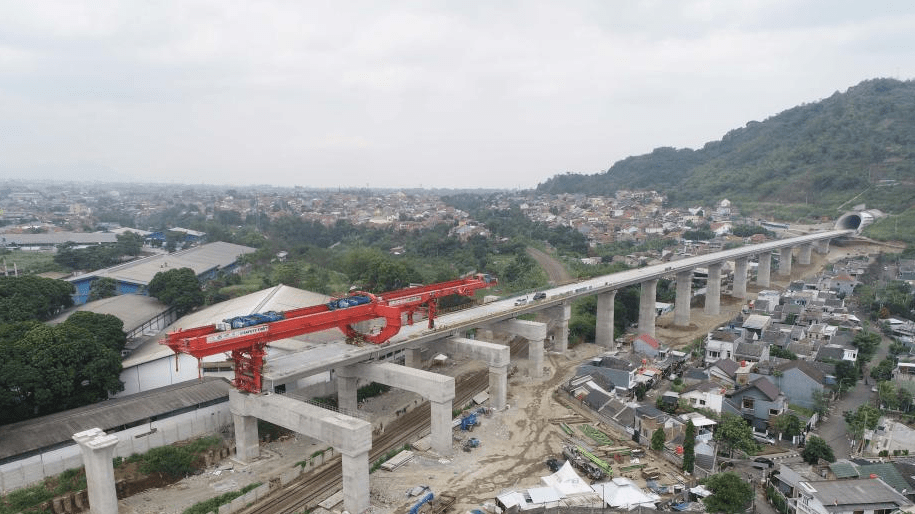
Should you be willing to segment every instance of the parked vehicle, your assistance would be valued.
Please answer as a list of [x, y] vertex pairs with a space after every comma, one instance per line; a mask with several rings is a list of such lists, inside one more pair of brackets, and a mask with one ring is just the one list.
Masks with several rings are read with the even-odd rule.
[[770, 468], [774, 466], [774, 461], [766, 457], [764, 457], [760, 456], [753, 459], [753, 462], [767, 465]]
[[514, 304], [516, 306], [524, 305], [528, 302], [528, 298], [527, 297], [517, 298]]
[[546, 293], [544, 292], [539, 292], [534, 294], [533, 299], [534, 301], [544, 299], [546, 298]]
[[771, 444], [769, 445], [775, 444], [775, 440], [770, 437], [764, 433], [757, 433], [753, 432], [753, 437], [757, 442], [765, 444]]

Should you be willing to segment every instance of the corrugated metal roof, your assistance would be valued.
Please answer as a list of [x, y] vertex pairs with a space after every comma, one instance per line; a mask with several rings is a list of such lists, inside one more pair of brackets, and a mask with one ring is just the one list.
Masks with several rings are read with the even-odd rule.
[[137, 295], [119, 295], [86, 303], [66, 311], [48, 322], [52, 324], [60, 324], [76, 311], [87, 311], [99, 314], [107, 314], [115, 316], [124, 322], [124, 331], [128, 333], [160, 314], [168, 311], [169, 307], [152, 297]]
[[135, 423], [180, 409], [213, 401], [228, 396], [231, 385], [226, 379], [209, 377], [198, 381], [187, 382], [121, 398], [113, 399], [87, 406], [0, 427], [0, 460], [52, 446], [71, 442], [73, 434], [96, 427], [106, 431]]
[[837, 461], [829, 465], [829, 468], [836, 477], [841, 479], [850, 478], [857, 478], [860, 476], [856, 467], [851, 463], [847, 461]]
[[147, 285], [157, 273], [172, 269], [189, 268], [199, 275], [215, 268], [221, 268], [231, 265], [242, 255], [255, 252], [255, 248], [223, 242], [214, 242], [182, 251], [164, 255], [157, 255], [71, 278], [67, 281], [75, 282], [85, 280], [89, 278], [107, 277], [124, 282], [143, 285]]

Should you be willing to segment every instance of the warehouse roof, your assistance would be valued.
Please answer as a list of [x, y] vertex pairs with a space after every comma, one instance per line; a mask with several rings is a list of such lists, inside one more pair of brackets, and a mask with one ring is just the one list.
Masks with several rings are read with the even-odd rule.
[[0, 234], [0, 245], [36, 246], [43, 245], [57, 245], [69, 242], [80, 244], [89, 244], [112, 243], [117, 241], [115, 233], [107, 232], [93, 232], [89, 233], [77, 232], [50, 232], [35, 234], [30, 233], [26, 234], [6, 233]]
[[172, 269], [189, 268], [193, 270], [195, 274], [200, 275], [210, 270], [226, 267], [232, 264], [242, 255], [255, 252], [255, 248], [223, 242], [214, 242], [189, 249], [169, 254], [152, 256], [109, 268], [104, 269], [70, 278], [69, 282], [79, 282], [91, 278], [108, 277], [119, 281], [143, 285], [147, 285], [157, 273]]
[[124, 322], [123, 331], [129, 333], [161, 313], [166, 311], [170, 308], [153, 297], [138, 295], [120, 295], [93, 301], [67, 310], [49, 321], [50, 324], [60, 324], [76, 311], [87, 311], [99, 314], [107, 314], [115, 316]]

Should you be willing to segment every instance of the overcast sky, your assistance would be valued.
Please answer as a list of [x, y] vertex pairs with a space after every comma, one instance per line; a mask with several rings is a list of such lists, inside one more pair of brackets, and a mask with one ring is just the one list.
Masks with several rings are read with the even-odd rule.
[[43, 0], [0, 3], [0, 177], [34, 177], [188, 183], [297, 185], [308, 187], [438, 187], [531, 188], [559, 172], [600, 173], [618, 160], [663, 146], [696, 148], [751, 120], [760, 120], [801, 103], [813, 102], [873, 77], [915, 78], [915, 1], [749, 1], [560, 1], [342, 2], [242, 0], [130, 2], [125, 0], [88, 2]]

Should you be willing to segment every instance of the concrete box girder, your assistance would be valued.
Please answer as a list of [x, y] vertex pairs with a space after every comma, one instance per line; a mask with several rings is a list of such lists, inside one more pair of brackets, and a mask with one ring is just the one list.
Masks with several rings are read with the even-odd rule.
[[452, 377], [391, 363], [361, 363], [337, 369], [338, 377], [355, 378], [360, 378], [380, 383], [419, 394], [433, 402], [444, 402], [453, 400], [455, 396], [455, 381]]

